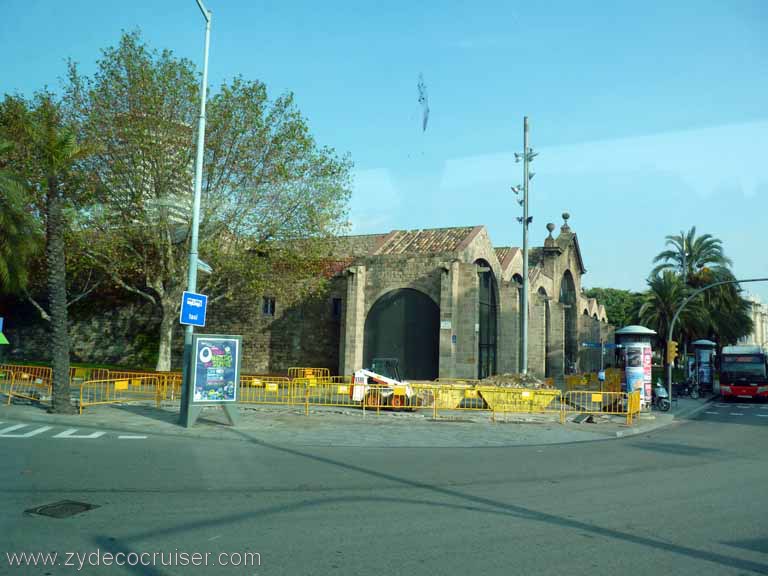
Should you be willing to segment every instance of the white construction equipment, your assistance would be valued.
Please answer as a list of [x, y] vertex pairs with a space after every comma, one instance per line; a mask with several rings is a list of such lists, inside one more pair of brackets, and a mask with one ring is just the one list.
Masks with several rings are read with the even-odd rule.
[[387, 358], [373, 359], [371, 370], [365, 369], [357, 370], [354, 375], [354, 384], [352, 388], [352, 397], [353, 401], [364, 403], [365, 406], [404, 408], [415, 406], [417, 400], [411, 386], [406, 382], [400, 380], [397, 359]]

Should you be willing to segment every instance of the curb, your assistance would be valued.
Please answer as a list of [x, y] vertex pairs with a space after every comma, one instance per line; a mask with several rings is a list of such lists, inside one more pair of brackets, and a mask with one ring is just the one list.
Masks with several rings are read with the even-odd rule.
[[702, 404], [691, 409], [675, 414], [670, 414], [668, 420], [660, 422], [655, 422], [642, 427], [631, 429], [616, 431], [616, 437], [618, 438], [634, 436], [651, 432], [665, 427], [671, 425], [676, 421], [688, 420], [696, 416], [700, 413], [704, 411], [716, 400], [717, 396], [713, 396], [704, 400]]

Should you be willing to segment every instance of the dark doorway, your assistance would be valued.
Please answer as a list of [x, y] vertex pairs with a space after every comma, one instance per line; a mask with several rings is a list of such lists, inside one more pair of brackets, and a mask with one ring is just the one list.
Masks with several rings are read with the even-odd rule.
[[481, 379], [496, 374], [497, 358], [497, 305], [498, 299], [497, 294], [496, 281], [491, 268], [485, 260], [479, 260], [477, 264], [478, 268], [479, 292], [479, 317], [478, 321], [479, 329], [479, 345], [478, 378]]
[[432, 380], [438, 377], [439, 367], [439, 308], [430, 297], [416, 290], [410, 289], [398, 289], [387, 293], [378, 299], [369, 312], [365, 322], [364, 341], [364, 368], [370, 368], [375, 358], [398, 358], [400, 373], [403, 378], [414, 380]]
[[571, 272], [567, 270], [564, 274], [561, 282], [559, 302], [564, 306], [565, 320], [565, 336], [564, 340], [565, 373], [568, 374], [576, 372], [578, 368], [577, 362], [578, 358], [578, 315], [576, 305], [576, 293], [575, 284]]

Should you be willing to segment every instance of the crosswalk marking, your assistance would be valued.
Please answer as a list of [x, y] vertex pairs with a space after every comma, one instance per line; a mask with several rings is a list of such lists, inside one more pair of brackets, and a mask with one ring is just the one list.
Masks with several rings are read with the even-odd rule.
[[731, 416], [742, 416], [745, 414], [741, 413], [730, 413]]
[[768, 414], [757, 414], [758, 417], [768, 417]]
[[19, 424], [0, 430], [0, 437], [7, 438], [27, 438], [38, 435], [51, 429], [52, 429], [52, 426], [43, 426], [25, 433], [16, 434], [10, 433], [16, 430], [26, 427], [26, 424]]
[[61, 438], [84, 439], [93, 439], [98, 438], [102, 436], [107, 433], [104, 431], [97, 431], [90, 434], [75, 434], [79, 429], [69, 429], [53, 436], [53, 438]]
[[711, 412], [707, 411], [709, 412], [705, 412], [706, 414], [715, 415], [719, 415], [719, 412]]
[[[25, 424], [14, 424], [0, 429], [0, 439], [4, 438], [23, 439], [35, 437], [54, 429], [54, 426], [37, 426], [34, 424]], [[79, 429], [75, 428], [68, 428], [56, 433], [52, 433], [51, 438], [74, 439], [97, 439], [105, 436], [114, 438], [116, 436], [120, 439], [147, 439], [148, 435], [120, 435], [116, 432], [111, 432], [103, 430], [98, 430], [88, 433], [78, 433]], [[0, 425], [5, 423], [0, 421]]]

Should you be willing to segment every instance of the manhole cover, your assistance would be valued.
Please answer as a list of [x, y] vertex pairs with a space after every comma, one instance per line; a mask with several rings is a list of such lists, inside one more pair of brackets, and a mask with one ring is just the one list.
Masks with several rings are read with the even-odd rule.
[[99, 507], [98, 505], [66, 500], [26, 510], [27, 513], [41, 515], [56, 518], [67, 518]]

